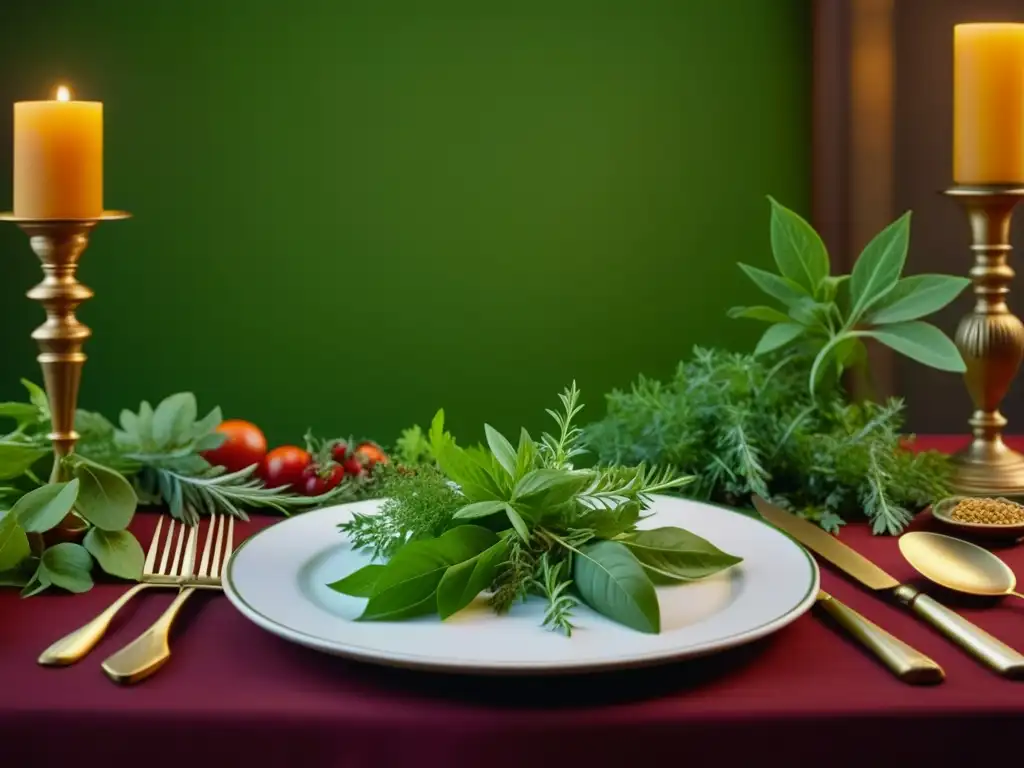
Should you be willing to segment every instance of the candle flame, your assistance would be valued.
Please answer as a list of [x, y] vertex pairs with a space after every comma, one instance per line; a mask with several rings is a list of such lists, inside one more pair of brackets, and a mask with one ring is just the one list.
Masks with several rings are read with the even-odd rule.
[[68, 102], [71, 98], [71, 93], [67, 86], [62, 85], [57, 88], [56, 95], [56, 100], [62, 102]]

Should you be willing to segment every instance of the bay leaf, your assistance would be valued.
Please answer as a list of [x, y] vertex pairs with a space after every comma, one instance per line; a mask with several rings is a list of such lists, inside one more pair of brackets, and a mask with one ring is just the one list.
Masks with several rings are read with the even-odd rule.
[[98, 528], [91, 528], [84, 538], [83, 543], [85, 548], [96, 560], [104, 572], [113, 576], [137, 582], [141, 578], [144, 564], [144, 552], [139, 542], [131, 532], [125, 530], [117, 531], [105, 531]]
[[80, 593], [88, 591], [94, 585], [91, 574], [92, 556], [82, 545], [69, 542], [64, 542], [48, 548], [43, 552], [39, 570], [54, 585], [74, 593]]
[[137, 504], [137, 497], [130, 483], [120, 474], [108, 468], [90, 461], [80, 456], [73, 455], [72, 461], [74, 476], [81, 482], [75, 507], [79, 514], [98, 528], [109, 531], [124, 530], [131, 521]]
[[356, 597], [372, 597], [379, 579], [387, 566], [383, 564], [369, 564], [345, 577], [327, 585], [331, 589], [340, 593]]
[[631, 551], [645, 569], [671, 580], [694, 580], [703, 578], [742, 562], [742, 558], [726, 553], [707, 540], [681, 528], [670, 527], [652, 529], [634, 532], [621, 540]]
[[463, 609], [478, 595], [492, 583], [499, 567], [504, 562], [509, 545], [507, 539], [500, 539], [495, 544], [472, 558], [448, 567], [440, 581], [437, 590], [437, 605], [439, 616], [443, 620]]
[[660, 633], [660, 610], [655, 589], [640, 563], [632, 553], [623, 543], [616, 541], [599, 541], [583, 547], [573, 559], [574, 582], [583, 600], [589, 607], [615, 621], [642, 632]]

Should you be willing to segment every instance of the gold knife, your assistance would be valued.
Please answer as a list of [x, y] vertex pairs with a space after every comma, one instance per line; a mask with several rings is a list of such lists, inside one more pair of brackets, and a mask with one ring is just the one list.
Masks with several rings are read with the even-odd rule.
[[1007, 677], [1024, 677], [1024, 655], [1011, 648], [956, 613], [910, 585], [902, 584], [890, 575], [817, 525], [781, 509], [754, 494], [754, 505], [764, 518], [871, 590], [888, 594], [990, 668]]
[[935, 684], [943, 681], [945, 676], [943, 669], [934, 661], [911, 646], [903, 642], [824, 591], [819, 591], [817, 604], [855, 639], [878, 657], [900, 680], [909, 684]]

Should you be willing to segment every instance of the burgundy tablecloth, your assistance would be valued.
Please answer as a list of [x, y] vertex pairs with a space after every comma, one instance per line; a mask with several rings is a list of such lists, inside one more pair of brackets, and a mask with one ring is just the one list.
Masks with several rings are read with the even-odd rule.
[[[1024, 683], [1002, 680], [915, 619], [823, 567], [823, 587], [938, 661], [947, 671], [947, 681], [934, 689], [906, 686], [813, 612], [768, 639], [718, 656], [646, 670], [563, 679], [489, 679], [392, 670], [331, 658], [287, 643], [246, 622], [221, 595], [193, 601], [173, 639], [173, 658], [159, 674], [135, 688], [117, 687], [102, 674], [98, 662], [148, 624], [172, 600], [169, 593], [148, 593], [125, 611], [101, 646], [84, 663], [65, 669], [39, 668], [34, 659], [51, 641], [90, 618], [125, 588], [103, 584], [84, 596], [53, 595], [21, 600], [10, 590], [0, 591], [0, 754], [5, 765], [217, 766], [503, 766], [572, 764], [633, 766], [668, 762], [677, 765], [864, 765], [946, 765], [1014, 752], [1024, 724]], [[1024, 602], [968, 602], [937, 593], [978, 624], [1024, 650]], [[913, 579], [892, 538], [872, 537], [863, 527], [848, 527], [841, 537], [900, 578]], [[1024, 575], [1024, 546], [1002, 551], [1008, 562]], [[138, 515], [138, 536], [147, 541], [154, 516]], [[929, 445], [956, 448], [956, 439], [930, 438]], [[270, 518], [255, 521], [251, 530], [274, 522]]]

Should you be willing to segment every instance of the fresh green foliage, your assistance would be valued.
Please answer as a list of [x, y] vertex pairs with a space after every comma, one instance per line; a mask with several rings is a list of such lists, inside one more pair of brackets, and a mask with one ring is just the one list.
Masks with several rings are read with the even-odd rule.
[[965, 372], [965, 365], [954, 343], [937, 328], [920, 320], [952, 302], [970, 282], [967, 278], [931, 274], [900, 278], [909, 248], [910, 216], [909, 211], [876, 235], [862, 251], [850, 275], [831, 276], [828, 253], [820, 237], [802, 217], [771, 198], [770, 240], [779, 275], [742, 264], [738, 265], [757, 286], [784, 306], [782, 310], [766, 306], [732, 308], [729, 316], [771, 323], [756, 347], [755, 354], [761, 355], [792, 347], [814, 358], [807, 376], [812, 394], [827, 379], [835, 379], [847, 368], [865, 364], [864, 339], [873, 339], [918, 362], [944, 371]]
[[[656, 470], [643, 463], [630, 467], [576, 469], [572, 461], [584, 453], [583, 432], [574, 422], [581, 409], [575, 383], [560, 396], [562, 410], [549, 412], [558, 429], [536, 442], [522, 429], [515, 445], [491, 425], [484, 425], [485, 446], [461, 447], [444, 427], [444, 411], [438, 411], [428, 432], [431, 456], [437, 464], [393, 474], [385, 490], [387, 498], [378, 513], [358, 515], [340, 526], [356, 547], [367, 549], [388, 562], [371, 564], [329, 585], [340, 592], [368, 599], [361, 620], [395, 620], [436, 613], [443, 620], [466, 608], [482, 592], [491, 591], [490, 604], [497, 613], [508, 612], [516, 602], [536, 593], [548, 602], [542, 625], [572, 635], [572, 613], [580, 600], [599, 613], [639, 631], [658, 633], [660, 625], [657, 597], [647, 569], [633, 552], [638, 548], [636, 526], [643, 510], [650, 506], [652, 494], [674, 491], [693, 480], [670, 469]], [[694, 535], [677, 529], [661, 529], [655, 563], [670, 574], [683, 573], [697, 579], [740, 562]]]
[[673, 378], [663, 382], [641, 376], [628, 391], [616, 390], [607, 396], [607, 417], [586, 427], [585, 442], [603, 464], [665, 464], [698, 478], [683, 491], [696, 498], [745, 507], [754, 492], [819, 522], [827, 530], [836, 531], [845, 519], [868, 516], [876, 533], [900, 533], [916, 510], [949, 493], [950, 465], [947, 457], [937, 452], [914, 453], [901, 447], [902, 401], [894, 398], [883, 404], [851, 402], [836, 382], [811, 397], [805, 386], [811, 363], [808, 358], [735, 354], [696, 347], [692, 360], [680, 363]]
[[406, 467], [415, 467], [425, 464], [432, 463], [433, 459], [430, 442], [419, 425], [403, 430], [396, 444], [394, 454], [400, 464]]

